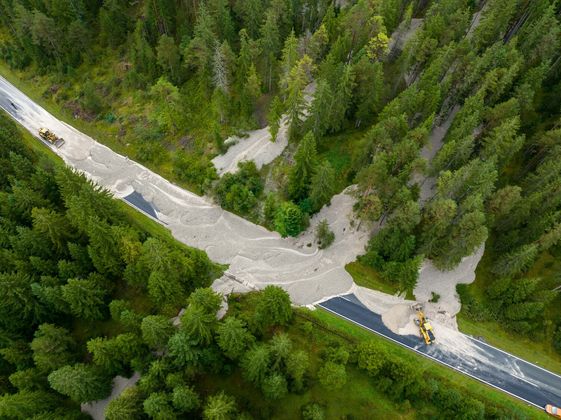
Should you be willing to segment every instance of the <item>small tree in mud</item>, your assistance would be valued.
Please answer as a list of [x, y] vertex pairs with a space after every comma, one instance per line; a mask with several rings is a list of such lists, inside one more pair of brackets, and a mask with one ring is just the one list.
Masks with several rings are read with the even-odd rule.
[[318, 225], [316, 229], [316, 239], [318, 243], [318, 247], [321, 249], [324, 249], [330, 246], [333, 242], [335, 238], [335, 234], [330, 230], [327, 220], [323, 219]]

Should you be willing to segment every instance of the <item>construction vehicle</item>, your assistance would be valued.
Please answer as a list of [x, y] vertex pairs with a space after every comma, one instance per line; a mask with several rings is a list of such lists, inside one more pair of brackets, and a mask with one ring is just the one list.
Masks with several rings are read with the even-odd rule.
[[40, 128], [39, 131], [39, 135], [42, 139], [47, 141], [55, 146], [55, 147], [59, 148], [66, 142], [60, 137], [59, 137], [47, 128]]
[[415, 324], [419, 327], [421, 335], [427, 345], [429, 345], [435, 342], [435, 338], [432, 326], [429, 319], [424, 314], [422, 305], [418, 304], [413, 306], [413, 308], [417, 313], [417, 319], [415, 319]]

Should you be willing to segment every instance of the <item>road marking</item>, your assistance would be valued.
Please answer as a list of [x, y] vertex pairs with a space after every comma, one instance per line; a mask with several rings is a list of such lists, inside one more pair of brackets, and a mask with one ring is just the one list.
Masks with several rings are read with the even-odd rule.
[[533, 363], [521, 358], [516, 356], [492, 345], [482, 341], [472, 336], [468, 336], [466, 335], [468, 338], [472, 340], [499, 351], [516, 359], [530, 365], [535, 367], [541, 370], [558, 377], [561, 379], [561, 375], [546, 369]]
[[359, 326], [402, 346], [430, 359], [468, 376], [487, 385], [506, 393], [531, 405], [543, 411], [543, 407], [525, 399], [523, 397], [519, 396], [475, 376], [451, 365], [428, 354], [421, 352], [414, 348], [407, 345], [384, 334], [366, 326], [331, 309], [319, 304], [320, 307], [342, 318]]

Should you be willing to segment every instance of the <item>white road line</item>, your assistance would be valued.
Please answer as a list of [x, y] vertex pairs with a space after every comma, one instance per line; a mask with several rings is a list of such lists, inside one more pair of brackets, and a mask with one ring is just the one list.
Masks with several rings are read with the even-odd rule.
[[561, 379], [561, 375], [546, 369], [533, 363], [521, 358], [514, 355], [494, 346], [490, 344], [484, 342], [472, 336], [468, 336], [468, 338], [469, 338], [488, 347], [492, 348], [512, 357], [518, 360], [537, 368], [548, 373], [558, 377]]
[[541, 410], [544, 408], [536, 404], [508, 391], [488, 382], [473, 375], [465, 371], [459, 369], [451, 365], [428, 354], [421, 352], [416, 349], [398, 341], [382, 333], [368, 327], [358, 322], [324, 306], [320, 304], [319, 306], [324, 309], [340, 317], [361, 327], [374, 333], [415, 352], [421, 355], [448, 367], [452, 369], [468, 376], [476, 380], [501, 391], [506, 393], [531, 405]]

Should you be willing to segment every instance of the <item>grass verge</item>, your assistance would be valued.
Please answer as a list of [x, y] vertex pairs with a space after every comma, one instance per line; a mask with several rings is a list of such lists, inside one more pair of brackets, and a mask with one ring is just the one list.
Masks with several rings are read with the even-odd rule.
[[400, 292], [396, 286], [386, 282], [382, 279], [378, 271], [357, 261], [346, 264], [345, 268], [352, 277], [355, 283], [360, 286], [380, 291], [389, 294], [394, 295]]
[[[354, 261], [345, 266], [346, 271], [352, 276], [353, 280], [357, 285], [392, 295], [401, 294], [402, 292], [397, 285], [386, 282], [377, 270], [365, 265], [358, 261]], [[409, 300], [415, 300], [415, 296], [413, 295], [412, 291], [408, 290], [405, 295], [405, 298]]]
[[[481, 337], [488, 343], [512, 354], [553, 372], [561, 375], [561, 354], [557, 353], [550, 343], [554, 330], [555, 325], [550, 320], [561, 316], [561, 295], [558, 295], [546, 308], [546, 320], [543, 324], [543, 329], [537, 333], [538, 338], [531, 338], [526, 335], [513, 333], [505, 329], [500, 321], [491, 320], [479, 321], [470, 318], [462, 311], [457, 315], [458, 327], [464, 333], [477, 337]], [[486, 296], [486, 291], [496, 278], [491, 272], [493, 261], [492, 256], [486, 252], [477, 268], [475, 281], [468, 286], [469, 292], [480, 301], [485, 302]], [[552, 288], [557, 284], [557, 274], [561, 266], [557, 258], [548, 253], [543, 253], [536, 261], [533, 267], [528, 271], [527, 276], [531, 278], [540, 278]]]

